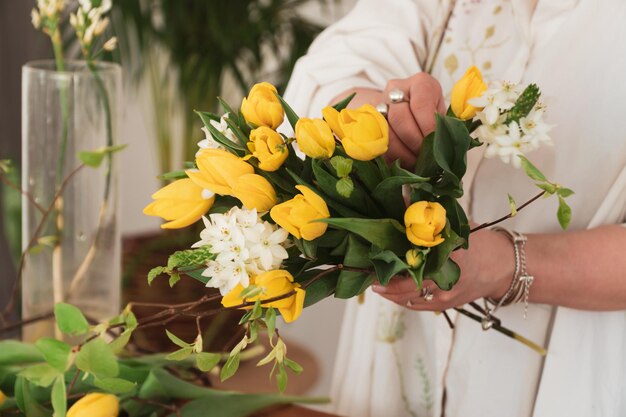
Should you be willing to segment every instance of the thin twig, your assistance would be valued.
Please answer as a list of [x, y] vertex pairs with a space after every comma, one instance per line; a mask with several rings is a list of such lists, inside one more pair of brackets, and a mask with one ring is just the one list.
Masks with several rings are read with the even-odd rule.
[[45, 213], [45, 208], [36, 202], [35, 198], [29, 193], [8, 179], [4, 175], [0, 174], [0, 179], [3, 183], [19, 192], [28, 199], [28, 201], [42, 213]]
[[[482, 224], [470, 230], [470, 233], [473, 233], [482, 229], [487, 228], [493, 226], [514, 216], [512, 213], [510, 213], [492, 222]], [[516, 212], [520, 211], [533, 202], [546, 194], [546, 191], [542, 191], [534, 197], [529, 200], [522, 205], [516, 208]]]
[[7, 325], [0, 328], [0, 334], [2, 334], [25, 326], [39, 321], [49, 319], [54, 317], [54, 313], [51, 311], [38, 315], [13, 323]]
[[12, 289], [9, 301], [0, 315], [4, 318], [12, 311], [16, 301], [18, 291], [20, 287], [23, 270], [26, 256], [28, 252], [35, 244], [49, 216], [52, 212], [58, 199], [63, 193], [69, 182], [86, 164], [81, 164], [72, 171], [63, 181], [50, 204], [43, 214], [41, 219], [34, 233], [25, 249], [21, 254], [17, 272], [17, 276]]
[[81, 371], [77, 368], [75, 373], [67, 389], [66, 396], [66, 398], [69, 398], [70, 395], [72, 390], [73, 389], [76, 382]]

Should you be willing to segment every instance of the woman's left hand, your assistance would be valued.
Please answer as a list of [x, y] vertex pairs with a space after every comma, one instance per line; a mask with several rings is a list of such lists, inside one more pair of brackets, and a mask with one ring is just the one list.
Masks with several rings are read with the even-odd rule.
[[[420, 291], [412, 279], [404, 276], [394, 277], [385, 287], [378, 284], [372, 286], [373, 291], [387, 299], [405, 307], [415, 310], [441, 311], [463, 305], [469, 302], [485, 297], [499, 298], [505, 294], [510, 284], [514, 271], [514, 253], [512, 244], [504, 234], [486, 229], [484, 229], [470, 235], [471, 244], [468, 250], [461, 249], [454, 252], [451, 257], [460, 266], [461, 274], [458, 282], [451, 290], [447, 291], [440, 290], [434, 282], [425, 277], [423, 284], [424, 291]], [[423, 294], [433, 294], [429, 302]]]

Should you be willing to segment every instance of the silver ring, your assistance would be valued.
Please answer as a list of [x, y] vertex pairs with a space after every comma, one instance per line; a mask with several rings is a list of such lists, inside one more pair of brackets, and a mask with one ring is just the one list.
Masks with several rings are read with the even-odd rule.
[[379, 104], [375, 106], [375, 109], [381, 114], [385, 117], [387, 117], [389, 107], [388, 104], [384, 103], [379, 103]]
[[413, 304], [411, 300], [407, 300], [406, 305], [406, 307], [410, 308], [413, 307]]
[[404, 93], [405, 92], [400, 89], [393, 89], [389, 91], [388, 96], [389, 100], [393, 103], [399, 103], [404, 101]]
[[434, 299], [434, 295], [430, 289], [431, 288], [425, 287], [423, 289], [422, 287], [421, 294], [422, 297], [426, 302], [430, 302]]

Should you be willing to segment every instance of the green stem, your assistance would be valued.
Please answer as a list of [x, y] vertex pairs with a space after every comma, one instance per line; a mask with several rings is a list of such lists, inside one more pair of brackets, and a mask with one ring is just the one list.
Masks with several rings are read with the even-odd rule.
[[[67, 85], [61, 84], [60, 89], [60, 103], [62, 114], [62, 131], [60, 145], [60, 152], [57, 167], [57, 175], [56, 182], [57, 186], [61, 183], [64, 175], [65, 162], [67, 145], [69, 133], [69, 119], [68, 98]], [[65, 64], [63, 56], [63, 47], [59, 32], [56, 30], [54, 35], [51, 37], [54, 55], [56, 70], [59, 72], [65, 72]]]

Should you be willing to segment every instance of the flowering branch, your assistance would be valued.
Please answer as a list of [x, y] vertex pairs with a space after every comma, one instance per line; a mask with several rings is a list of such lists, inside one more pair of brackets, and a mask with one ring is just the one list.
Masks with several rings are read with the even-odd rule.
[[[470, 230], [470, 234], [486, 228], [493, 226], [510, 218], [514, 217], [517, 214], [512, 212], [494, 221], [482, 224]], [[516, 208], [516, 212], [520, 211], [541, 197], [547, 194], [544, 190], [520, 206]]]

